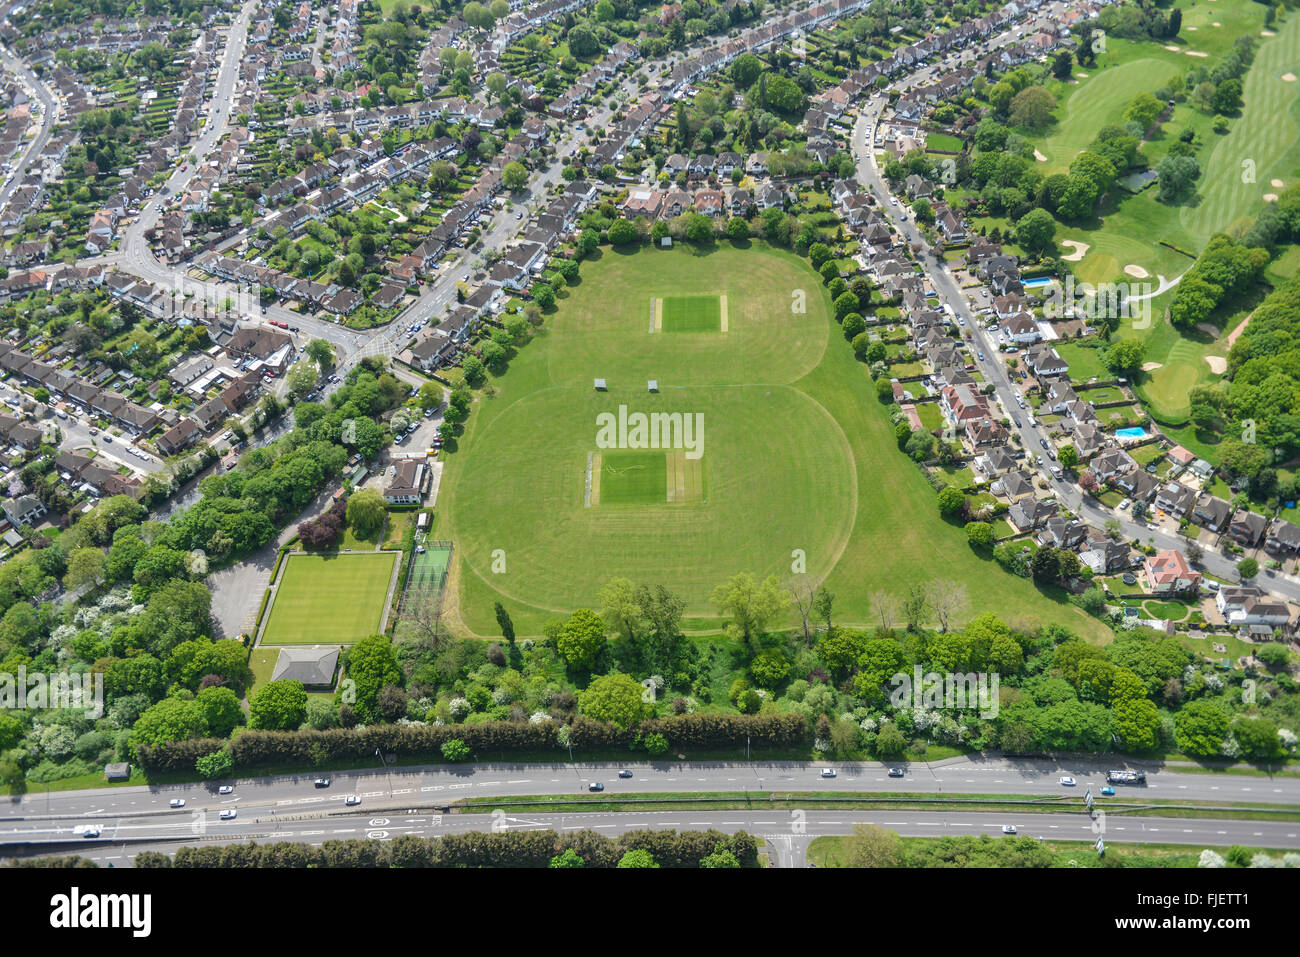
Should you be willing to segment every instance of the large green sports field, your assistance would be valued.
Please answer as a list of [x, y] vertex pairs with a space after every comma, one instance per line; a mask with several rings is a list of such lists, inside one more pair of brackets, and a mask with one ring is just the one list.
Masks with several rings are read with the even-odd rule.
[[397, 552], [382, 552], [320, 555], [310, 554], [292, 554], [286, 558], [261, 644], [268, 645], [353, 643], [378, 631]]
[[[747, 249], [724, 246], [706, 254], [683, 248], [604, 254], [583, 264], [581, 282], [569, 290], [539, 336], [516, 355], [492, 397], [479, 399], [443, 475], [434, 536], [455, 542], [446, 619], [465, 633], [497, 635], [493, 603], [504, 603], [521, 634], [538, 634], [547, 620], [596, 603], [599, 588], [615, 575], [672, 588], [687, 599], [688, 629], [717, 625], [709, 594], [724, 578], [741, 571], [789, 578], [798, 550], [812, 576], [828, 576], [840, 621], [868, 625], [873, 618], [869, 595], [878, 589], [900, 594], [910, 582], [947, 578], [967, 583], [974, 613], [992, 610], [1014, 620], [1058, 621], [1096, 638], [1102, 630], [1074, 606], [1054, 600], [970, 552], [962, 529], [942, 522], [927, 479], [898, 451], [887, 414], [832, 318], [828, 294], [805, 261], [757, 243]], [[696, 459], [679, 450], [598, 445], [598, 416], [617, 415], [622, 405], [629, 420], [635, 412], [702, 415]], [[726, 294], [730, 330], [676, 337], [649, 332], [646, 317], [651, 298]], [[800, 290], [806, 294], [806, 312], [792, 309]], [[670, 501], [669, 488], [684, 490], [686, 501]], [[592, 389], [593, 378], [607, 379], [607, 393]], [[658, 379], [659, 393], [647, 392], [649, 379]]]

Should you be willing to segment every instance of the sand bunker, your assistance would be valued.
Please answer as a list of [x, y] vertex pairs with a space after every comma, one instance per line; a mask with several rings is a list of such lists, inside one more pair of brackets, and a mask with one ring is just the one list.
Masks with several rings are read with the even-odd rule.
[[1201, 51], [1197, 51], [1189, 50], [1190, 51], [1185, 51], [1187, 55], [1195, 57], [1206, 57], [1209, 55], [1206, 53]]
[[1129, 264], [1124, 267], [1125, 274], [1139, 279], [1148, 278], [1150, 274], [1145, 268], [1135, 264]]
[[1083, 259], [1090, 247], [1090, 244], [1068, 239], [1058, 241], [1058, 245], [1071, 248], [1073, 252], [1059, 257], [1063, 260], [1068, 261], [1079, 261]]
[[1206, 356], [1205, 360], [1210, 367], [1212, 372], [1217, 375], [1221, 375], [1225, 373], [1227, 368], [1227, 358], [1218, 356]]
[[1042, 154], [1039, 150], [1035, 149], [1034, 154], [1036, 161], [1041, 162], [1047, 162], [1047, 157]]
[[1274, 202], [1278, 200], [1278, 195], [1274, 193], [1267, 193], [1262, 197], [1265, 202]]
[[1293, 73], [1288, 72], [1288, 73], [1282, 75], [1281, 79], [1285, 82], [1291, 83], [1296, 82], [1297, 76]]
[[1162, 362], [1147, 361], [1142, 366], [1142, 371], [1149, 372], [1162, 368]]

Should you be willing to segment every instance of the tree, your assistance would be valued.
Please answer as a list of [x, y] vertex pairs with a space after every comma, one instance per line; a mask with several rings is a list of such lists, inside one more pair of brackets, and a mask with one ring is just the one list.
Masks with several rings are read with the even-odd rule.
[[1055, 97], [1041, 86], [1030, 86], [1016, 94], [1010, 102], [1010, 125], [1037, 130], [1046, 127], [1052, 120], [1052, 111], [1057, 103]]
[[106, 579], [107, 556], [99, 548], [91, 547], [75, 548], [67, 556], [67, 570], [64, 576], [64, 586], [72, 591], [84, 587], [96, 587]]
[[387, 505], [381, 494], [373, 489], [362, 489], [349, 497], [346, 511], [347, 519], [358, 537], [362, 539], [369, 539], [376, 535], [384, 523], [387, 513]]
[[1252, 557], [1246, 557], [1237, 563], [1237, 570], [1242, 581], [1254, 578], [1259, 569], [1258, 561]]
[[515, 641], [515, 631], [511, 617], [508, 612], [500, 602], [496, 602], [494, 606], [495, 617], [502, 635], [511, 646]]
[[1046, 209], [1036, 208], [1023, 215], [1016, 224], [1016, 237], [1019, 243], [1028, 250], [1039, 252], [1051, 245], [1055, 234], [1056, 220]]
[[334, 353], [331, 344], [326, 340], [318, 338], [310, 341], [305, 348], [306, 356], [316, 363], [322, 374], [329, 370], [334, 364]]
[[568, 662], [570, 666], [577, 669], [588, 670], [594, 666], [597, 656], [605, 645], [605, 627], [599, 616], [592, 609], [576, 609], [562, 627], [556, 639], [557, 650]]
[[301, 725], [306, 716], [307, 694], [301, 682], [292, 680], [276, 680], [263, 685], [250, 699], [250, 727], [257, 729], [276, 730], [295, 730]]
[[1105, 358], [1108, 366], [1116, 372], [1130, 374], [1140, 369], [1144, 362], [1145, 356], [1145, 343], [1139, 339], [1120, 339], [1111, 344], [1107, 350]]
[[232, 755], [227, 751], [221, 750], [199, 757], [195, 763], [195, 770], [206, 780], [212, 780], [226, 777], [233, 772], [235, 763]]
[[616, 865], [617, 868], [656, 868], [660, 867], [650, 852], [644, 849], [633, 849], [625, 852]]
[[954, 516], [963, 511], [966, 506], [966, 497], [960, 489], [952, 486], [945, 486], [938, 494], [938, 505], [940, 513], [945, 516]]
[[417, 402], [421, 409], [426, 412], [436, 409], [443, 403], [444, 390], [438, 383], [430, 381], [422, 384], [419, 388], [417, 395]]
[[595, 720], [610, 723], [622, 729], [631, 728], [645, 719], [653, 716], [654, 706], [644, 700], [646, 689], [631, 676], [621, 673], [614, 673], [595, 678], [586, 689], [578, 695], [578, 706], [581, 713]]
[[858, 823], [854, 825], [851, 836], [845, 838], [845, 849], [844, 866], [855, 868], [888, 868], [898, 866], [901, 859], [901, 843], [897, 833], [874, 825]]
[[615, 246], [624, 246], [637, 241], [639, 237], [636, 227], [626, 219], [618, 219], [609, 227], [608, 236], [610, 243]]
[[712, 600], [721, 614], [732, 619], [726, 630], [733, 637], [755, 645], [773, 618], [789, 607], [789, 595], [780, 588], [776, 576], [770, 576], [759, 584], [750, 573], [739, 573], [713, 589]]
[[312, 389], [320, 377], [317, 368], [311, 363], [307, 361], [299, 361], [291, 366], [286, 374], [286, 381], [290, 394], [296, 398], [300, 398]]
[[965, 529], [970, 547], [981, 548], [992, 546], [994, 539], [993, 526], [988, 522], [973, 521], [966, 524]]
[[507, 189], [511, 191], [517, 191], [523, 189], [528, 183], [528, 174], [526, 168], [517, 161], [511, 161], [502, 168], [502, 180]]

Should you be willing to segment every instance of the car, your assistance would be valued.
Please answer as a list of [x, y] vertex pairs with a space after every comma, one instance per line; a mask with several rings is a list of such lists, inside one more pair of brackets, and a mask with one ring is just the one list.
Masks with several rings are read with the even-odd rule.
[[1002, 828], [1002, 834], [1013, 835], [1017, 834], [1017, 829], [1015, 825], [1004, 825]]
[[357, 795], [348, 795], [345, 800], [345, 806], [356, 806], [361, 804], [361, 798]]
[[604, 789], [604, 784], [600, 782], [591, 782], [588, 787], [589, 792], [602, 792]]
[[835, 769], [831, 768], [822, 768], [821, 771], [821, 778], [832, 778], [836, 777], [836, 773]]
[[237, 816], [237, 809], [231, 808], [220, 811], [219, 818], [222, 820], [234, 820]]
[[172, 808], [183, 808], [186, 804], [185, 800], [180, 798], [170, 800], [169, 805]]
[[896, 767], [892, 767], [888, 769], [888, 777], [900, 778], [905, 776], [905, 772], [904, 769]]
[[314, 780], [314, 786], [317, 788], [329, 788], [331, 781], [327, 776], [322, 778], [318, 778]]
[[631, 770], [623, 769], [618, 772], [618, 778], [632, 778], [633, 774]]
[[218, 793], [222, 795], [227, 795], [233, 793], [233, 786], [229, 785], [221, 785], [218, 789]]
[[1108, 796], [1113, 796], [1115, 792], [1114, 788], [1108, 785], [1104, 786], [1100, 789], [1100, 794]]
[[1072, 787], [1076, 785], [1076, 782], [1074, 778], [1070, 776], [1062, 776], [1059, 783], [1063, 786]]

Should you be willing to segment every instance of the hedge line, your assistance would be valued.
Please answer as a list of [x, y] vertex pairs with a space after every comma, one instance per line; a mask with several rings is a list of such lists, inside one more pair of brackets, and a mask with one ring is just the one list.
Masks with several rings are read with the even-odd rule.
[[[377, 725], [348, 729], [282, 731], [242, 730], [231, 740], [200, 738], [138, 747], [138, 764], [147, 771], [191, 773], [198, 758], [226, 747], [233, 756], [237, 770], [282, 764], [313, 766], [372, 757], [377, 749], [398, 757], [442, 763], [441, 746], [449, 740], [461, 739], [475, 752], [538, 752], [550, 749], [564, 751], [557, 742], [558, 725], [548, 720], [536, 724], [521, 722], [487, 722], [469, 725]], [[752, 746], [790, 746], [807, 742], [810, 736], [804, 718], [795, 714], [771, 715], [697, 714], [647, 720], [631, 731], [579, 717], [570, 724], [570, 743], [574, 749], [610, 749], [631, 747], [637, 734], [662, 733], [673, 750], [720, 748], [744, 744], [747, 738]]]
[[586, 867], [612, 868], [628, 850], [646, 850], [662, 868], [695, 868], [721, 845], [732, 853], [743, 868], [758, 867], [758, 841], [743, 830], [730, 835], [717, 830], [697, 831], [640, 830], [612, 838], [590, 830], [559, 833], [552, 830], [491, 832], [486, 831], [461, 833], [429, 838], [406, 835], [389, 842], [358, 840], [325, 841], [320, 847], [299, 843], [181, 846], [172, 858], [158, 852], [142, 852], [133, 863], [136, 868], [427, 868], [450, 867], [546, 867], [552, 858], [570, 849], [583, 858]]

